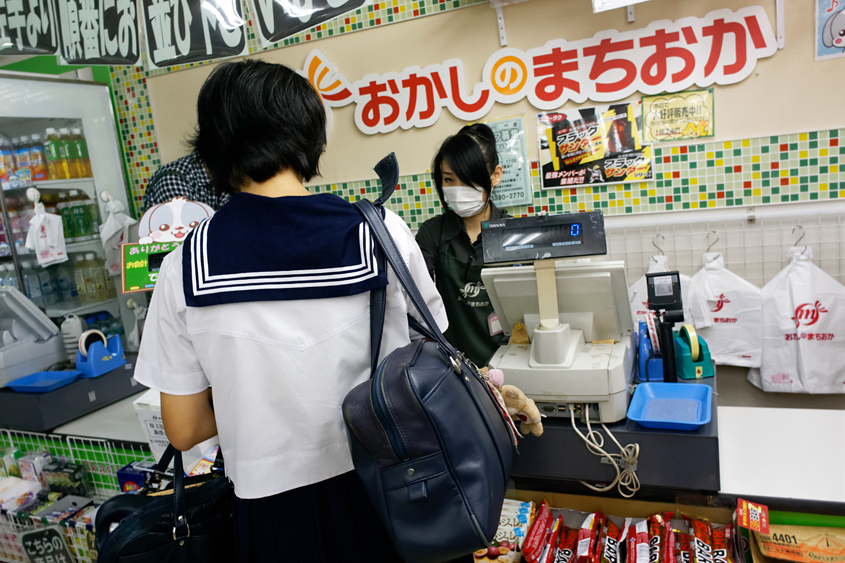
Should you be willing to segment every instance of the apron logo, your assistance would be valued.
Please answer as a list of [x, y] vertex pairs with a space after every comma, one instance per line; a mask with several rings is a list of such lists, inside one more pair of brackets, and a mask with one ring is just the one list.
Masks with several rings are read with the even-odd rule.
[[466, 283], [464, 288], [459, 290], [461, 295], [465, 299], [477, 297], [480, 294], [481, 290], [485, 289], [483, 282], [470, 282]]
[[723, 307], [725, 303], [730, 303], [730, 299], [729, 301], [724, 294], [721, 294], [716, 297], [717, 304], [716, 302], [715, 308], [711, 309], [711, 312], [719, 312]]
[[798, 306], [795, 311], [795, 315], [791, 320], [796, 321], [796, 328], [802, 326], [810, 326], [816, 323], [819, 319], [821, 313], [827, 313], [828, 311], [820, 305], [820, 301], [816, 301], [814, 305], [808, 303]]

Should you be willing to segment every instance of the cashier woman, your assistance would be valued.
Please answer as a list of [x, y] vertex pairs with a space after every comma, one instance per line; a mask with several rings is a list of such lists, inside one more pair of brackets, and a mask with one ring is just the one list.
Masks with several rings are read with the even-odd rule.
[[490, 198], [492, 190], [502, 179], [503, 169], [498, 160], [494, 135], [491, 129], [482, 123], [464, 127], [455, 135], [446, 139], [434, 157], [432, 169], [436, 188], [446, 212], [423, 223], [416, 237], [428, 268], [444, 303], [450, 326], [444, 334], [450, 343], [463, 352], [478, 366], [485, 366], [497, 348], [502, 335], [491, 303], [481, 278], [481, 271], [483, 267], [481, 229], [481, 222], [508, 217], [506, 213], [495, 206]]

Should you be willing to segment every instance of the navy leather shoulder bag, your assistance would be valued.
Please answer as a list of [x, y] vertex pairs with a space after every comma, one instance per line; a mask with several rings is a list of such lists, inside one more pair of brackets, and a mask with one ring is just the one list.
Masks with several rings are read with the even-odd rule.
[[375, 290], [371, 297], [371, 334], [372, 378], [350, 391], [342, 405], [355, 467], [380, 518], [402, 559], [410, 563], [431, 563], [451, 560], [488, 546], [496, 532], [511, 469], [515, 441], [504, 412], [485, 378], [472, 362], [447, 342], [429, 311], [383, 221], [381, 206], [398, 183], [398, 166], [393, 153], [376, 165], [384, 193], [375, 204], [363, 199], [354, 203], [365, 219], [376, 243], [382, 269], [386, 258], [425, 324], [414, 327], [427, 337], [392, 352], [377, 365], [384, 317], [385, 289]]

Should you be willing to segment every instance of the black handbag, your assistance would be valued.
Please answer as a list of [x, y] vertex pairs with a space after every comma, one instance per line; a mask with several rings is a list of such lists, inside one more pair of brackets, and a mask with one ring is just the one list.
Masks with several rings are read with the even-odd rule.
[[385, 287], [371, 293], [371, 340], [372, 378], [351, 390], [343, 402], [344, 419], [347, 426], [354, 466], [381, 521], [404, 562], [427, 563], [452, 560], [489, 546], [497, 529], [510, 474], [515, 441], [507, 415], [485, 378], [475, 366], [445, 340], [418, 290], [405, 263], [384, 224], [380, 207], [398, 183], [398, 165], [392, 153], [375, 167], [382, 183], [383, 195], [376, 203], [361, 199], [354, 204], [366, 220], [376, 244], [381, 269], [386, 258], [426, 325], [414, 327], [429, 340], [418, 340], [391, 353], [377, 366], [385, 311]]
[[[118, 495], [108, 500], [100, 508], [95, 519], [96, 543], [99, 563], [186, 563], [198, 561], [228, 563], [234, 562], [233, 489], [229, 479], [223, 476], [215, 478], [204, 476], [184, 478], [181, 453], [170, 445], [156, 467], [156, 472], [163, 472], [174, 458], [173, 489], [146, 495]], [[112, 532], [112, 524], [119, 524]]]

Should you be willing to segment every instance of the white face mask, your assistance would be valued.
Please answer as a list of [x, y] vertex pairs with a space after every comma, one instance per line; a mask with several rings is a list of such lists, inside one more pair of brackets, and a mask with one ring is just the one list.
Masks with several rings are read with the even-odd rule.
[[484, 210], [487, 204], [483, 196], [484, 192], [480, 189], [466, 186], [444, 186], [443, 191], [446, 202], [453, 211], [461, 217], [470, 217], [479, 213]]

